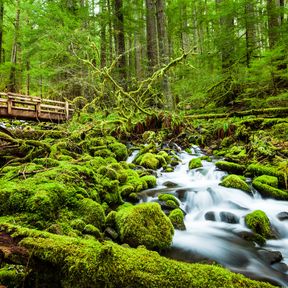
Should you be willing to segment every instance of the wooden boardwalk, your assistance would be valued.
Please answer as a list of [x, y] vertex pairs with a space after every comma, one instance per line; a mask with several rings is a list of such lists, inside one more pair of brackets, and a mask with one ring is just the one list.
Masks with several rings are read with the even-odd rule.
[[59, 122], [68, 120], [72, 117], [73, 110], [68, 102], [63, 102], [54, 100], [44, 99], [34, 96], [24, 95], [12, 93], [4, 93], [0, 92], [0, 118], [11, 118], [27, 120], [48, 121]]

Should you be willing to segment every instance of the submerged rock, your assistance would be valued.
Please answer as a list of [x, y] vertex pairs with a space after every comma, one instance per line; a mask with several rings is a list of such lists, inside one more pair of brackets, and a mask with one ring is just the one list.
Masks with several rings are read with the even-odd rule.
[[207, 211], [209, 212], [206, 212], [204, 216], [206, 220], [211, 221], [216, 221], [216, 219], [215, 212], [211, 211]]
[[283, 221], [288, 220], [288, 212], [281, 212], [277, 214], [277, 218], [281, 221]]

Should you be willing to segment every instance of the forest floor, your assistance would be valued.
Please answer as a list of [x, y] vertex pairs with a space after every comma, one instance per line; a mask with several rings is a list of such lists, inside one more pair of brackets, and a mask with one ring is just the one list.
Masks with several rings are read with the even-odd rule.
[[[197, 145], [207, 154], [223, 159], [218, 168], [233, 174], [249, 175], [253, 178], [263, 174], [274, 178], [269, 182], [255, 182], [266, 197], [287, 200], [288, 156], [288, 108], [265, 108], [238, 112], [198, 115], [156, 112], [148, 116], [138, 116], [128, 120], [113, 114], [108, 115], [83, 113], [76, 114], [70, 122], [59, 125], [49, 123], [3, 122], [6, 128], [0, 131], [0, 284], [9, 287], [230, 287], [270, 287], [270, 284], [254, 281], [215, 265], [181, 263], [161, 257], [158, 252], [164, 249], [169, 249], [175, 228], [180, 228], [183, 215], [178, 213], [177, 207], [172, 207], [176, 212], [165, 215], [161, 205], [132, 205], [139, 201], [138, 192], [156, 185], [155, 170], [160, 168], [169, 173], [179, 162], [174, 143], [189, 152], [192, 145]], [[127, 157], [136, 149], [140, 150], [133, 163], [126, 163]], [[165, 201], [172, 206], [173, 199], [168, 197]]]

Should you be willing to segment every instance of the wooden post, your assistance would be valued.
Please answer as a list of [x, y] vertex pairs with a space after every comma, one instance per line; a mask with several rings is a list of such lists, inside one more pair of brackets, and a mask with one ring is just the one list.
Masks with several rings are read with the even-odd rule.
[[36, 117], [39, 118], [41, 113], [41, 102], [39, 102], [41, 101], [37, 102], [35, 106], [36, 112]]
[[12, 113], [12, 97], [11, 99], [8, 92], [7, 97], [8, 95], [7, 104], [7, 111], [8, 115], [11, 115]]
[[67, 101], [65, 101], [65, 115], [67, 121], [69, 118], [69, 102]]

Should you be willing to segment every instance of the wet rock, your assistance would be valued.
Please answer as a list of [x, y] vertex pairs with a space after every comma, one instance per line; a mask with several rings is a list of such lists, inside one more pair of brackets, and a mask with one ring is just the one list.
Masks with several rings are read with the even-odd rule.
[[288, 220], [288, 212], [281, 212], [277, 214], [277, 218], [281, 221], [283, 221]]
[[167, 181], [163, 183], [163, 185], [169, 188], [173, 188], [178, 186], [179, 185], [171, 181]]
[[113, 228], [109, 227], [107, 227], [104, 232], [106, 236], [107, 236], [112, 239], [114, 239], [114, 240], [118, 238], [119, 235], [118, 234]]
[[265, 238], [258, 234], [251, 231], [242, 231], [237, 233], [237, 235], [241, 238], [252, 243], [254, 242], [262, 246], [264, 245], [266, 241]]
[[287, 273], [288, 272], [288, 268], [287, 264], [283, 263], [276, 263], [272, 265], [273, 268], [278, 271], [283, 273]]
[[264, 260], [266, 263], [271, 264], [279, 263], [283, 259], [282, 255], [280, 251], [271, 251], [264, 249], [259, 249], [258, 252], [258, 254], [262, 260]]
[[222, 222], [230, 223], [231, 224], [235, 224], [239, 223], [239, 217], [238, 217], [234, 214], [230, 212], [226, 212], [222, 211], [224, 212], [220, 212], [220, 218]]
[[211, 211], [207, 211], [209, 212], [206, 212], [204, 216], [205, 218], [205, 220], [210, 221], [216, 221], [216, 219], [215, 212]]

